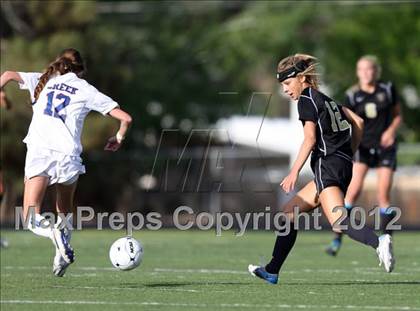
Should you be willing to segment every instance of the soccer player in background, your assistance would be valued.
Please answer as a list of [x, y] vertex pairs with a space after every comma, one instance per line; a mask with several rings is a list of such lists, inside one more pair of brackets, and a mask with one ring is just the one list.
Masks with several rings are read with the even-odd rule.
[[[356, 71], [358, 82], [347, 91], [344, 105], [363, 118], [365, 126], [361, 142], [354, 157], [353, 176], [345, 197], [345, 207], [350, 211], [360, 194], [367, 173], [370, 168], [376, 168], [377, 178], [377, 203], [380, 208], [381, 222], [381, 230], [385, 233], [392, 234], [392, 231], [387, 229], [387, 225], [395, 217], [395, 212], [390, 210], [390, 194], [394, 172], [397, 164], [397, 150], [396, 133], [402, 121], [400, 106], [394, 84], [390, 82], [379, 81], [381, 70], [380, 65], [376, 57], [371, 55], [365, 55], [358, 60]], [[335, 233], [335, 237], [326, 251], [329, 255], [336, 256], [342, 244], [342, 233]]]
[[[79, 175], [85, 173], [85, 168], [80, 157], [82, 147], [80, 139], [85, 117], [92, 110], [108, 115], [120, 121], [119, 131], [109, 139], [104, 149], [111, 151], [119, 150], [131, 122], [131, 116], [120, 109], [118, 104], [110, 98], [99, 91], [82, 78], [85, 68], [81, 55], [77, 50], [70, 48], [64, 50], [46, 69], [44, 73], [7, 71], [2, 74], [0, 80], [1, 88], [10, 81], [17, 81], [21, 88], [29, 91], [31, 98], [33, 113], [27, 136], [23, 139], [27, 146], [27, 151], [25, 163], [24, 207], [24, 215], [29, 221], [29, 229], [37, 235], [50, 238], [57, 249], [53, 263], [53, 273], [57, 276], [63, 276], [67, 267], [74, 261], [74, 252], [70, 244], [71, 233], [60, 216], [54, 226], [44, 226], [49, 223], [41, 214], [41, 206], [46, 189], [49, 185], [54, 185], [56, 193], [56, 212], [66, 215], [72, 211], [73, 201]], [[30, 208], [34, 208], [34, 220], [31, 216]]]
[[[308, 212], [320, 205], [328, 220], [331, 225], [335, 224], [342, 214], [340, 211], [333, 212], [334, 207], [344, 207], [344, 197], [352, 177], [352, 155], [357, 149], [363, 133], [363, 120], [348, 108], [338, 105], [330, 98], [318, 90], [318, 82], [316, 68], [316, 59], [310, 55], [296, 54], [279, 61], [277, 79], [282, 85], [284, 92], [294, 100], [298, 100], [298, 106], [299, 118], [303, 123], [304, 139], [296, 159], [289, 174], [280, 184], [284, 191], [288, 193], [294, 189], [300, 171], [311, 153], [311, 167], [315, 178], [305, 186], [287, 203], [283, 207], [283, 211], [287, 216], [291, 226], [286, 226], [277, 236], [271, 260], [266, 266], [249, 265], [248, 269], [250, 273], [272, 284], [277, 284], [279, 271], [295, 243], [297, 232], [293, 223], [295, 206], [299, 207], [299, 212]], [[381, 265], [383, 264], [386, 271], [392, 272], [394, 265], [391, 236], [387, 234], [379, 237], [371, 229], [366, 226], [359, 230], [354, 230], [347, 216], [340, 224], [348, 226], [342, 231], [353, 239], [371, 247], [376, 251]], [[341, 230], [333, 225], [334, 232]]]

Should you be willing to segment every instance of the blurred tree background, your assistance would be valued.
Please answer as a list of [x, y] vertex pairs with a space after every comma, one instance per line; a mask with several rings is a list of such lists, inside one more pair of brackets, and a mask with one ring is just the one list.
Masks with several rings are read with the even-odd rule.
[[[279, 94], [275, 77], [276, 63], [283, 57], [298, 52], [312, 54], [318, 57], [322, 66], [323, 80], [331, 96], [341, 100], [346, 88], [355, 83], [354, 69], [356, 60], [363, 54], [376, 54], [383, 64], [383, 79], [395, 81], [400, 93], [403, 106], [404, 124], [400, 138], [407, 142], [420, 142], [420, 104], [419, 100], [420, 80], [420, 5], [416, 3], [315, 2], [261, 1], [148, 1], [144, 2], [124, 1], [11, 1], [1, 0], [1, 70], [40, 71], [65, 47], [74, 47], [80, 50], [86, 61], [88, 69], [87, 80], [120, 103], [134, 118], [134, 124], [123, 151], [140, 156], [154, 152], [162, 129], [180, 129], [186, 134], [193, 128], [204, 128], [214, 123], [218, 118], [234, 114], [243, 114], [252, 92], [273, 92], [269, 115], [275, 117], [288, 115], [288, 106]], [[1, 150], [2, 166], [16, 193], [21, 193], [25, 148], [21, 141], [26, 133], [31, 117], [28, 94], [18, 91], [17, 85], [10, 85], [5, 89], [13, 109], [1, 111]], [[101, 196], [104, 203], [109, 202], [102, 185], [95, 183], [98, 178], [108, 178], [109, 189], [123, 189], [133, 173], [127, 162], [115, 160], [127, 158], [121, 155], [102, 155], [102, 165], [89, 164], [84, 182], [90, 189], [86, 196]], [[87, 118], [83, 136], [84, 154], [87, 161], [98, 156], [108, 136], [116, 132], [117, 123], [96, 113]], [[237, 96], [223, 96], [222, 92], [237, 92]], [[147, 170], [150, 163], [142, 163]]]

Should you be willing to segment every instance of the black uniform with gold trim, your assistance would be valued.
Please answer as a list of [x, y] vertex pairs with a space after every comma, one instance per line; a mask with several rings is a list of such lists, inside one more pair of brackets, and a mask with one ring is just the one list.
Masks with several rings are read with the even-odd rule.
[[346, 93], [346, 98], [343, 104], [364, 119], [364, 132], [360, 146], [354, 157], [355, 161], [367, 164], [371, 168], [384, 166], [396, 170], [396, 160], [397, 144], [395, 143], [391, 146], [387, 148], [381, 147], [380, 143], [382, 134], [390, 125], [393, 119], [393, 114], [394, 108], [398, 101], [397, 94], [394, 85], [390, 82], [383, 82], [379, 81], [376, 85], [373, 93], [368, 93], [361, 90], [357, 85], [349, 89]]
[[351, 125], [344, 113], [342, 107], [327, 96], [314, 88], [308, 87], [301, 94], [298, 101], [298, 106], [299, 118], [304, 125], [306, 121], [313, 121], [316, 125], [316, 143], [312, 152], [311, 161], [311, 168], [314, 173], [316, 186], [319, 194], [324, 189], [330, 186], [338, 186], [345, 194], [352, 177], [352, 157], [353, 155], [351, 147]]

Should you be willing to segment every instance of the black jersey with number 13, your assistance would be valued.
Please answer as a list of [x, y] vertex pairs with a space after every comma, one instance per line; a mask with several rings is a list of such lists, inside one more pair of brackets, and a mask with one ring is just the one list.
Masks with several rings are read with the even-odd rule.
[[313, 156], [320, 157], [335, 154], [345, 157], [351, 161], [353, 155], [351, 147], [351, 125], [344, 113], [342, 107], [327, 96], [314, 88], [308, 87], [302, 93], [299, 98], [298, 103], [299, 120], [301, 120], [304, 126], [305, 121], [313, 121], [316, 125], [316, 144], [313, 150]]

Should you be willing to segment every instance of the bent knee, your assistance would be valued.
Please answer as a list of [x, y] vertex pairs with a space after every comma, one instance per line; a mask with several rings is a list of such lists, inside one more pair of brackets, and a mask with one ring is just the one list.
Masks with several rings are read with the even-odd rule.
[[284, 212], [285, 220], [289, 222], [294, 222], [295, 214], [294, 212]]

